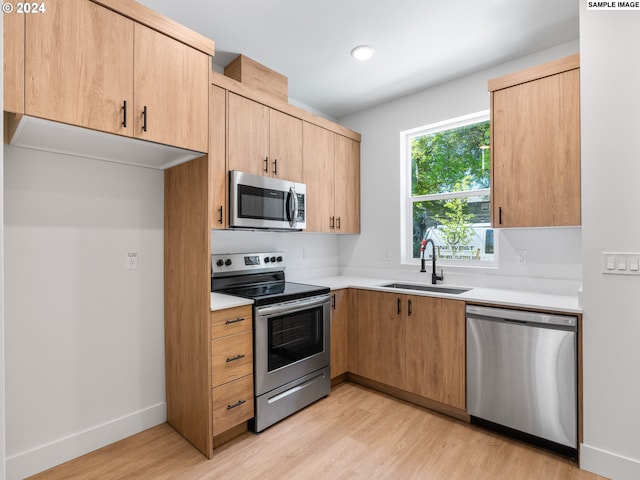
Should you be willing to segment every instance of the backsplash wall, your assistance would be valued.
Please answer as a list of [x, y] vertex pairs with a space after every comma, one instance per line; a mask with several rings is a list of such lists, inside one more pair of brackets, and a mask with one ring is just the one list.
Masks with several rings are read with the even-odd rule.
[[339, 267], [338, 236], [330, 234], [319, 234], [303, 232], [276, 232], [231, 230], [227, 231], [219, 231], [213, 230], [211, 236], [211, 254], [228, 253], [283, 251], [286, 255], [286, 278], [291, 281], [304, 280], [315, 277], [339, 275]]

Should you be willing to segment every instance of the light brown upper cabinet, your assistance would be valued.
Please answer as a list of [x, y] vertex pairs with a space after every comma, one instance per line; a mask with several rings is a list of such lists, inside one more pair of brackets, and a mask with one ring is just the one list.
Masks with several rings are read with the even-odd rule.
[[341, 233], [359, 233], [360, 225], [360, 146], [359, 142], [335, 133], [313, 124], [304, 121], [303, 130], [304, 181], [307, 186], [308, 205], [307, 216], [307, 231]]
[[68, 0], [48, 3], [46, 15], [26, 15], [25, 40], [25, 114], [33, 116], [116, 134], [125, 135], [203, 152], [208, 149], [208, 77], [211, 59], [208, 55], [88, 0]]
[[580, 174], [579, 55], [575, 55], [489, 81], [489, 90], [491, 94], [491, 148], [492, 168], [491, 190], [492, 226], [499, 227], [577, 226], [581, 224]]
[[236, 170], [259, 175], [275, 177], [298, 182], [302, 182], [302, 120], [276, 110], [242, 96], [229, 92], [228, 105], [228, 162], [229, 170]]
[[227, 205], [228, 199], [228, 173], [226, 163], [226, 129], [227, 91], [220, 87], [211, 84], [210, 88], [209, 99], [210, 104], [209, 109], [209, 126], [210, 130], [209, 139], [209, 153], [208, 157], [209, 163], [209, 229], [225, 229], [228, 224], [228, 209]]
[[336, 133], [335, 182], [335, 228], [338, 233], [360, 233], [360, 143]]
[[20, 114], [24, 113], [24, 49], [25, 15], [14, 13], [10, 14], [6, 13], [2, 15], [3, 25], [3, 79], [4, 93], [3, 107], [4, 111]]

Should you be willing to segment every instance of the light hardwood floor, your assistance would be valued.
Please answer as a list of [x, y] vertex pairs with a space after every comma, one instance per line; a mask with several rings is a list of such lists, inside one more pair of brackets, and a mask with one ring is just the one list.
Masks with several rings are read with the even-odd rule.
[[116, 480], [125, 479], [181, 480], [364, 479], [493, 480], [497, 479], [592, 480], [603, 478], [578, 469], [575, 463], [538, 449], [347, 382], [334, 387], [331, 395], [257, 435], [246, 433], [215, 450], [213, 459], [208, 460], [169, 426], [161, 425], [35, 476], [31, 480], [84, 479]]

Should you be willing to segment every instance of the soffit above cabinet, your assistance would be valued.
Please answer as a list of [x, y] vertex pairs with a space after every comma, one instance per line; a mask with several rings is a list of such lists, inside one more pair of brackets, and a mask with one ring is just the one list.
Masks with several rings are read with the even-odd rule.
[[157, 169], [166, 169], [205, 155], [204, 153], [92, 130], [28, 116], [22, 116], [15, 127], [15, 132], [9, 144], [15, 146], [112, 162]]

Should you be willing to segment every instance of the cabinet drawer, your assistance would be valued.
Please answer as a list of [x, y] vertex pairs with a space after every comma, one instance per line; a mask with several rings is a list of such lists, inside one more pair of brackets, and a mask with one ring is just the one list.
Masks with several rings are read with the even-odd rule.
[[212, 401], [213, 419], [213, 432], [214, 436], [218, 435], [254, 417], [253, 374], [213, 389]]
[[251, 374], [253, 370], [253, 362], [252, 331], [247, 331], [239, 334], [218, 338], [211, 341], [212, 350], [212, 376], [211, 380], [213, 388], [218, 386]]
[[252, 306], [244, 306], [211, 312], [211, 339], [234, 334], [252, 330]]

